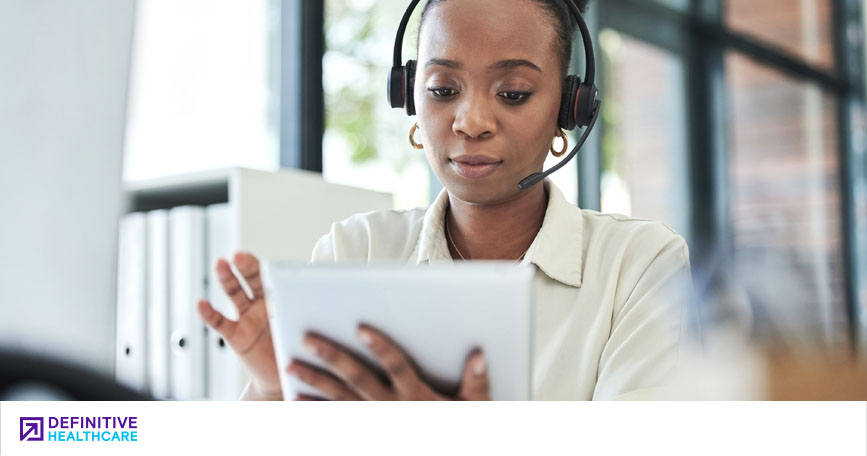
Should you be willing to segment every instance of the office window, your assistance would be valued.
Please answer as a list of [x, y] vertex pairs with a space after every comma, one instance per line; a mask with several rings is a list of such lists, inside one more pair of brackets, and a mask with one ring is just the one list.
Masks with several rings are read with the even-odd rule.
[[[699, 293], [712, 313], [718, 297], [740, 287], [755, 311], [756, 333], [775, 342], [791, 342], [837, 350], [858, 337], [861, 347], [867, 347], [865, 320], [864, 228], [867, 187], [859, 150], [863, 148], [864, 113], [855, 108], [863, 98], [859, 83], [848, 79], [865, 42], [853, 18], [867, 15], [862, 2], [822, 0], [755, 1], [751, 0], [696, 0], [678, 4], [673, 0], [607, 0], [595, 3], [601, 28], [599, 43], [603, 54], [602, 81], [607, 105], [604, 109], [603, 174], [615, 177], [616, 202], [637, 214], [636, 196], [664, 192], [650, 187], [635, 191], [638, 180], [617, 162], [633, 152], [625, 144], [656, 149], [652, 141], [643, 140], [643, 130], [630, 119], [629, 110], [670, 90], [655, 83], [653, 94], [628, 89], [646, 87], [660, 76], [660, 62], [682, 66], [686, 136], [686, 200], [692, 267]], [[662, 107], [655, 112], [643, 111], [637, 118], [659, 129], [681, 124], [681, 118]], [[663, 157], [644, 165], [649, 171], [667, 159]], [[610, 46], [607, 29], [616, 31], [615, 47]], [[618, 64], [613, 48], [626, 56]], [[608, 201], [603, 201], [603, 210], [615, 210]], [[664, 210], [649, 217], [665, 219]], [[655, 53], [654, 61], [642, 60]], [[664, 175], [658, 170], [645, 174]]]
[[688, 9], [690, 5], [690, 0], [652, 0], [656, 2], [677, 10], [684, 11]]
[[243, 166], [261, 169], [277, 169], [279, 161], [279, 0], [246, 0], [242, 2], [222, 0], [176, 0], [169, 2], [142, 0], [137, 5], [124, 169], [124, 180], [137, 180], [172, 174], [233, 166]]
[[734, 31], [765, 42], [806, 61], [811, 64], [827, 69], [832, 69], [834, 64], [833, 49], [832, 24], [831, 20], [832, 10], [831, 0], [795, 0], [773, 1], [739, 0], [725, 0], [725, 22]]
[[683, 62], [679, 57], [669, 52], [610, 29], [605, 29], [599, 35], [604, 77], [603, 132], [602, 150], [601, 207], [603, 212], [611, 212], [664, 221], [684, 235], [688, 234], [687, 138], [684, 95], [685, 79]]
[[842, 243], [842, 217], [835, 99], [811, 83], [798, 81], [734, 53], [726, 55], [726, 75], [730, 97], [730, 143], [731, 214], [737, 275], [759, 312], [757, 318], [772, 317], [776, 325], [791, 323], [796, 327], [774, 328], [805, 339], [798, 342], [826, 343], [829, 348], [838, 348], [847, 342]]
[[[408, 141], [408, 132], [415, 120], [400, 110], [393, 109], [387, 104], [386, 89], [387, 76], [392, 64], [393, 46], [396, 31], [407, 2], [400, 0], [326, 0], [326, 51], [323, 63], [323, 79], [326, 107], [326, 126], [323, 149], [323, 175], [329, 181], [394, 193], [396, 206], [406, 208], [428, 205], [431, 197], [430, 184], [432, 177], [423, 151], [412, 148]], [[408, 29], [404, 45], [404, 61], [416, 56], [417, 16]]]

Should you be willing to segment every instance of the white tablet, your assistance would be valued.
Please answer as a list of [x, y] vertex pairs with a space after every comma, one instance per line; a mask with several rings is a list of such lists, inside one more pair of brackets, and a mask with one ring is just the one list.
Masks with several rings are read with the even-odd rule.
[[411, 357], [420, 370], [419, 374], [440, 391], [456, 391], [469, 355], [474, 348], [481, 348], [486, 356], [492, 400], [529, 400], [531, 391], [532, 267], [494, 262], [478, 262], [449, 265], [304, 265], [276, 262], [263, 264], [263, 278], [268, 298], [269, 316], [284, 398], [295, 398], [299, 393], [319, 395], [317, 391], [292, 377], [285, 370], [293, 357], [323, 367], [322, 362], [301, 346], [306, 331], [315, 331], [340, 344], [374, 366], [375, 358], [356, 336], [359, 323], [366, 323], [384, 332]]

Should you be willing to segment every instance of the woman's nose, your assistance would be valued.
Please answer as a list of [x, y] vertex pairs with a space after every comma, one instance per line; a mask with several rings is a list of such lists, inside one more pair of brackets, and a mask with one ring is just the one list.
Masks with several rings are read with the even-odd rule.
[[477, 95], [464, 98], [459, 105], [453, 124], [453, 131], [456, 135], [474, 139], [475, 138], [485, 138], [495, 135], [497, 128], [497, 122], [489, 100], [485, 100], [483, 96]]

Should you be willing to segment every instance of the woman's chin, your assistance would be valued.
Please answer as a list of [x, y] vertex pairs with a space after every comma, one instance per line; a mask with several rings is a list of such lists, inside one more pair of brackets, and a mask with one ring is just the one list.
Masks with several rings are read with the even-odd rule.
[[444, 182], [444, 186], [451, 196], [469, 204], [480, 205], [491, 205], [500, 204], [515, 199], [518, 195], [520, 191], [517, 187], [517, 181], [513, 183], [507, 182], [503, 179], [483, 178], [485, 179], [467, 179], [454, 176], [446, 182]]

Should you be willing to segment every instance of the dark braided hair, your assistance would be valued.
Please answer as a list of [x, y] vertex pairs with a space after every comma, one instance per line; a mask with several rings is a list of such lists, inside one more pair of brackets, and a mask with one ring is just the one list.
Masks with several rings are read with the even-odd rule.
[[[564, 76], [567, 74], [571, 57], [573, 40], [577, 27], [567, 6], [563, 0], [531, 0], [540, 5], [554, 23], [557, 34], [556, 44], [561, 65], [561, 70]], [[419, 33], [430, 8], [446, 0], [428, 0], [422, 11], [421, 20], [419, 27]], [[586, 12], [587, 6], [590, 0], [574, 0], [582, 14]]]

